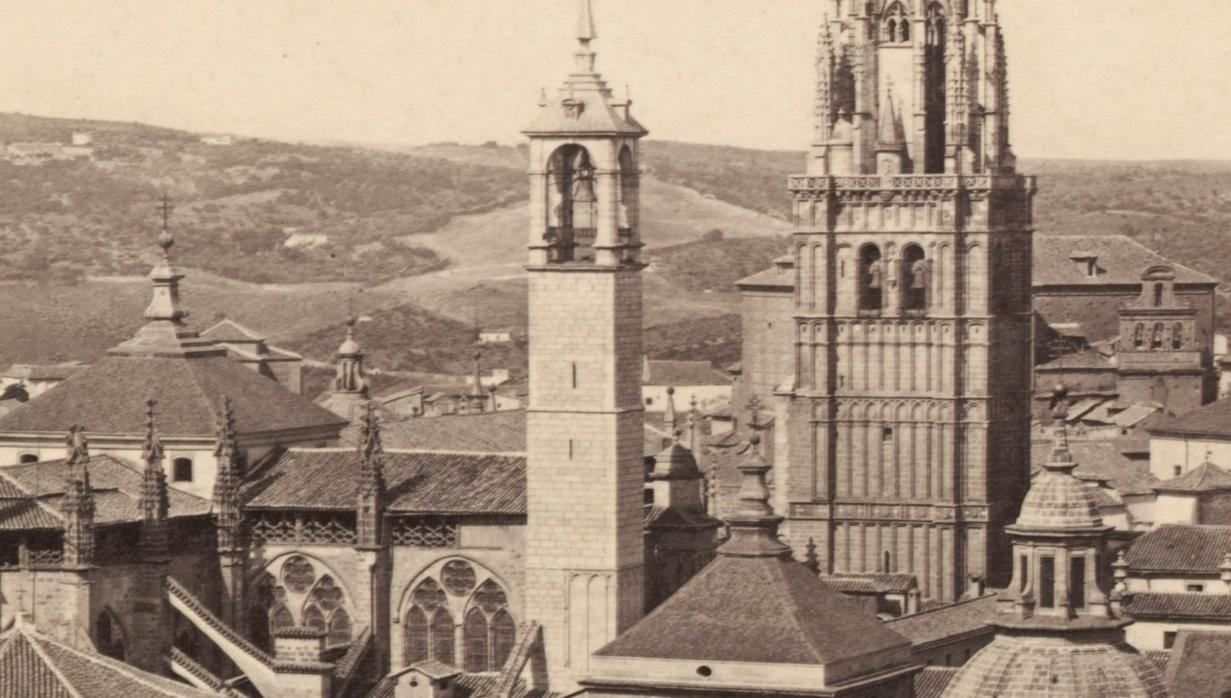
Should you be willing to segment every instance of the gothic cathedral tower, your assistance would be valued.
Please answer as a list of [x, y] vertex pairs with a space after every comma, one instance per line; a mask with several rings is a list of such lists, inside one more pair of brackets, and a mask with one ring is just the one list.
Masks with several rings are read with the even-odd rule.
[[812, 539], [827, 573], [914, 573], [925, 596], [952, 600], [963, 592], [968, 575], [1005, 584], [1011, 568], [1002, 528], [1013, 521], [1029, 481], [1029, 377], [1033, 179], [1017, 175], [1009, 143], [1006, 59], [994, 0], [829, 0], [831, 15], [822, 26], [818, 53], [814, 136], [806, 175], [790, 178], [795, 220], [795, 386], [780, 396], [788, 420], [787, 451], [777, 459], [786, 468], [776, 496], [787, 508], [790, 543], [801, 553]]
[[574, 69], [554, 97], [543, 96], [537, 116], [529, 128], [530, 230], [528, 272], [529, 294], [529, 403], [527, 413], [528, 519], [526, 549], [526, 603], [528, 619], [541, 623], [551, 686], [565, 686], [587, 674], [589, 655], [636, 621], [643, 614], [643, 411], [640, 397], [642, 289], [638, 219], [638, 141], [648, 132], [629, 115], [630, 102], [618, 102], [594, 67], [595, 55], [589, 46], [595, 35], [589, 0], [581, 0]]

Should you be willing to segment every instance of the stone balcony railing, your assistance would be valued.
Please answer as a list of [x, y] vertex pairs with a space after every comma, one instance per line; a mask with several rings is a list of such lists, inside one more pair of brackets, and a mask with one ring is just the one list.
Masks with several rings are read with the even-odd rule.
[[915, 191], [942, 190], [955, 191], [961, 189], [974, 190], [1035, 188], [1035, 178], [1031, 176], [998, 174], [970, 175], [942, 174], [904, 174], [898, 175], [809, 176], [799, 175], [789, 177], [789, 188], [792, 192], [859, 191], [911, 190]]

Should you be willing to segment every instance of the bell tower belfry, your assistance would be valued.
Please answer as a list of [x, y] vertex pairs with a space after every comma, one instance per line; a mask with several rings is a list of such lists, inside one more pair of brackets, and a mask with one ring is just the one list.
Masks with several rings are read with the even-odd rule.
[[529, 298], [529, 402], [527, 410], [527, 461], [526, 606], [528, 619], [541, 624], [551, 686], [567, 687], [587, 673], [590, 655], [636, 621], [643, 614], [643, 411], [640, 391], [642, 290], [638, 220], [638, 140], [648, 132], [631, 117], [629, 100], [618, 101], [596, 70], [591, 43], [596, 37], [589, 0], [580, 0], [575, 68], [554, 96], [543, 95], [537, 116], [525, 132], [529, 139], [530, 225], [528, 272]]
[[789, 178], [795, 217], [795, 384], [779, 391], [779, 409], [788, 413], [786, 453], [776, 452], [776, 503], [786, 508], [786, 529], [798, 557], [814, 539], [822, 573], [914, 573], [926, 597], [956, 600], [971, 575], [1006, 584], [1011, 566], [1002, 530], [1013, 521], [1028, 482], [1030, 341], [1033, 178], [1017, 175], [1008, 137], [1008, 84], [1004, 43], [993, 0], [830, 0], [830, 14], [820, 29], [813, 136], [806, 174]]

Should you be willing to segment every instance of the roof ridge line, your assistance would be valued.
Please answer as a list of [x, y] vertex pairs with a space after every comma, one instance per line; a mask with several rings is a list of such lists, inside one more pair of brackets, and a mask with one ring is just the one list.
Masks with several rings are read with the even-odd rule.
[[24, 625], [19, 625], [17, 629], [49, 671], [55, 675], [64, 689], [75, 698], [85, 698], [82, 694], [66, 677], [45, 652], [40, 643], [48, 638], [39, 637], [36, 631], [28, 631]]
[[986, 592], [976, 597], [961, 599], [955, 602], [941, 606], [924, 609], [911, 614], [888, 619], [882, 622], [889, 624], [895, 622], [913, 619], [921, 616], [951, 609], [963, 605], [985, 600], [998, 595], [994, 592]]
[[[771, 574], [778, 578], [781, 586], [787, 590], [785, 597], [781, 602], [785, 604], [797, 628], [801, 633], [811, 652], [815, 663], [823, 665], [825, 653], [819, 648], [804, 624], [800, 607], [794, 597], [794, 587], [786, 577], [784, 568], [788, 561], [775, 558], [770, 561], [777, 563], [772, 566]], [[847, 597], [843, 596], [841, 600], [845, 601]]]

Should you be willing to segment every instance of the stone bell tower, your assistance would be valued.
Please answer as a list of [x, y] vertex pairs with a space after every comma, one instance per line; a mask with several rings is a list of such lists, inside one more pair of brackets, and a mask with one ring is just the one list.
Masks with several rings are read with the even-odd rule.
[[589, 655], [636, 621], [643, 614], [643, 421], [640, 391], [642, 290], [638, 220], [638, 140], [648, 132], [630, 116], [630, 102], [616, 100], [595, 68], [591, 42], [596, 38], [589, 0], [580, 0], [575, 68], [553, 97], [543, 96], [537, 116], [525, 132], [530, 139], [529, 340], [529, 403], [527, 412], [528, 518], [526, 549], [527, 619], [541, 623], [552, 687], [567, 687], [587, 672]]
[[794, 219], [796, 381], [778, 394], [777, 409], [788, 425], [785, 453], [776, 453], [776, 502], [785, 509], [789, 539], [800, 559], [812, 538], [822, 573], [914, 573], [925, 596], [952, 600], [960, 595], [970, 574], [1005, 584], [1011, 570], [1002, 528], [1012, 522], [1027, 485], [1029, 444], [1029, 357], [1033, 178], [1018, 176], [1009, 143], [1006, 56], [994, 0], [833, 0], [819, 39], [813, 139], [805, 176], [790, 177]]

